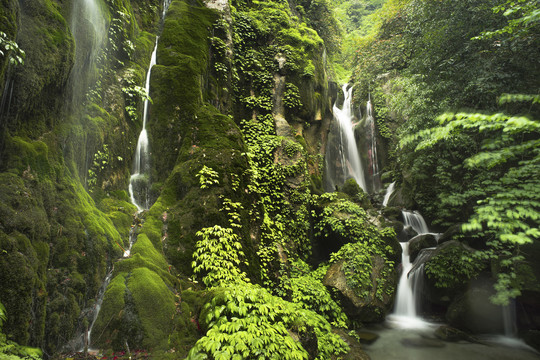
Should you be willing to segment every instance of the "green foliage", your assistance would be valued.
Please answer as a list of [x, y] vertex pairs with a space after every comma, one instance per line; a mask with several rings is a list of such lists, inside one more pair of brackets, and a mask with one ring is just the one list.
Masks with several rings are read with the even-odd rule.
[[[342, 199], [338, 199], [324, 207], [314, 227], [316, 236], [328, 237], [333, 232], [347, 239], [355, 239], [359, 241], [366, 241], [377, 232], [376, 228], [371, 225], [367, 225], [367, 214], [363, 208], [359, 205], [350, 201]], [[328, 198], [325, 194], [319, 198], [324, 200]], [[315, 202], [318, 198], [315, 195]]]
[[[442, 141], [449, 141], [463, 132], [477, 132], [483, 136], [483, 141], [475, 153], [464, 161], [466, 168], [486, 172], [495, 172], [497, 177], [484, 177], [481, 172], [476, 178], [469, 192], [465, 192], [464, 196], [474, 196], [476, 200], [474, 212], [462, 228], [465, 232], [479, 233], [485, 237], [488, 249], [480, 252], [480, 258], [493, 259], [501, 256], [506, 259], [501, 267], [497, 287], [499, 295], [503, 292], [512, 297], [519, 294], [519, 284], [510, 284], [507, 277], [515, 272], [516, 263], [523, 259], [518, 250], [521, 245], [537, 241], [540, 235], [540, 196], [536, 190], [540, 185], [540, 127], [538, 119], [532, 118], [528, 115], [512, 115], [504, 113], [487, 114], [475, 113], [442, 114], [438, 119], [439, 126], [419, 132], [403, 139], [403, 144], [418, 143], [417, 149], [429, 148]], [[538, 104], [539, 96], [507, 95], [501, 97], [501, 102], [506, 103], [513, 101], [531, 100]], [[505, 296], [498, 296], [499, 301], [506, 302]]]
[[[272, 295], [266, 290], [258, 286], [245, 283], [238, 283], [233, 286], [226, 288], [217, 288], [213, 290], [213, 297], [205, 306], [201, 314], [201, 320], [208, 329], [205, 336], [198, 341], [188, 355], [188, 359], [244, 359], [248, 358], [269, 359], [277, 358], [282, 359], [308, 359], [308, 351], [314, 351], [318, 354], [317, 359], [328, 359], [332, 355], [339, 355], [348, 351], [348, 345], [337, 335], [332, 333], [330, 325], [323, 317], [311, 311]], [[316, 337], [317, 349], [304, 349], [301, 339], [305, 337]]]
[[132, 121], [136, 121], [138, 117], [137, 104], [139, 100], [147, 100], [152, 103], [152, 99], [150, 97], [147, 93], [145, 88], [139, 86], [134, 83], [133, 79], [130, 78], [126, 80], [127, 86], [121, 88], [126, 97], [126, 104], [125, 109], [129, 117]]
[[321, 315], [335, 327], [339, 327], [346, 328], [348, 321], [347, 317], [339, 305], [331, 296], [327, 288], [323, 285], [322, 280], [329, 266], [321, 266], [316, 271], [312, 271], [307, 264], [300, 260], [291, 264], [291, 272], [290, 276], [283, 276], [279, 285], [276, 291], [278, 295], [291, 302], [297, 304], [301, 307], [315, 312]]
[[290, 110], [293, 110], [298, 109], [302, 107], [302, 104], [300, 98], [300, 94], [297, 86], [291, 83], [287, 83], [286, 85], [286, 89], [283, 98], [283, 102], [286, 108]]
[[0, 303], [0, 358], [3, 360], [20, 360], [24, 359], [29, 360], [38, 360], [42, 359], [42, 352], [40, 349], [23, 346], [21, 346], [14, 342], [10, 340], [8, 340], [6, 334], [3, 333], [2, 328], [3, 324], [7, 319], [7, 315], [6, 310], [2, 303]]
[[[335, 263], [343, 260], [342, 272], [344, 272], [348, 286], [355, 291], [356, 295], [363, 298], [368, 298], [375, 284], [376, 290], [375, 296], [382, 301], [385, 295], [389, 295], [395, 291], [392, 285], [388, 281], [389, 272], [394, 268], [395, 262], [389, 259], [389, 255], [393, 254], [393, 249], [382, 241], [382, 238], [386, 236], [395, 236], [394, 230], [390, 228], [386, 228], [381, 231], [380, 237], [373, 238], [366, 241], [360, 241], [348, 243], [341, 247], [338, 252], [331, 254], [330, 263]], [[384, 263], [381, 273], [377, 279], [372, 279], [373, 268], [374, 264], [373, 260], [373, 256], [379, 256], [383, 259]]]
[[26, 56], [25, 52], [21, 49], [15, 41], [9, 39], [6, 33], [0, 31], [0, 57], [4, 57], [9, 58], [10, 64], [15, 65], [23, 65], [25, 56]]
[[428, 277], [435, 281], [435, 286], [441, 288], [449, 288], [455, 290], [466, 285], [470, 279], [475, 278], [480, 272], [486, 268], [485, 262], [479, 261], [468, 251], [464, 249], [460, 244], [453, 246], [448, 246], [442, 249], [432, 258], [425, 264], [425, 271]]
[[93, 161], [91, 166], [88, 170], [87, 184], [91, 193], [94, 187], [96, 187], [99, 174], [107, 167], [110, 161], [110, 152], [107, 144], [104, 144], [102, 150], [98, 150], [94, 155]]
[[484, 31], [477, 39], [499, 37], [507, 34], [513, 39], [528, 36], [537, 29], [540, 22], [540, 10], [536, 1], [520, 0], [516, 1], [512, 0], [507, 0], [492, 8], [494, 13], [501, 13], [508, 18], [508, 23], [502, 28], [492, 31]]
[[204, 228], [196, 234], [202, 239], [197, 242], [193, 257], [192, 267], [194, 274], [198, 274], [202, 275], [202, 280], [207, 287], [225, 286], [232, 283], [249, 281], [246, 274], [238, 267], [241, 265], [249, 265], [241, 260], [245, 256], [238, 235], [234, 234], [232, 228], [222, 228], [219, 224], [212, 227]]
[[206, 166], [205, 164], [197, 174], [197, 176], [199, 179], [200, 188], [203, 189], [207, 188], [213, 185], [219, 185], [219, 174], [211, 168]]

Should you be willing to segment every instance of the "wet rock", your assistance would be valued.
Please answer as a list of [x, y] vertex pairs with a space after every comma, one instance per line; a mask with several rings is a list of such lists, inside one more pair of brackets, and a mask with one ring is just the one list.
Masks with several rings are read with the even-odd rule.
[[[348, 334], [345, 330], [341, 329], [334, 329], [333, 332], [337, 334], [348, 344], [350, 349], [348, 353], [342, 357], [345, 360], [371, 360], [368, 354], [365, 353], [361, 344], [362, 340], [358, 341], [358, 339]], [[363, 331], [356, 331], [356, 335], [362, 337]], [[378, 338], [377, 334], [371, 334], [376, 336]]]
[[397, 207], [386, 207], [381, 210], [382, 215], [389, 219], [390, 220], [400, 220], [401, 218], [401, 209]]
[[465, 332], [447, 325], [443, 325], [436, 329], [434, 333], [435, 337], [441, 340], [451, 342], [463, 341], [467, 341], [476, 343], [480, 342], [478, 340]]
[[400, 232], [398, 238], [400, 242], [407, 242], [411, 239], [418, 235], [418, 233], [410, 226], [404, 226], [403, 230]]
[[[345, 312], [350, 319], [362, 322], [370, 323], [383, 321], [393, 304], [395, 291], [385, 291], [396, 288], [397, 276], [395, 270], [386, 267], [384, 259], [378, 255], [371, 255], [372, 264], [371, 281], [369, 284], [359, 284], [359, 288], [352, 288], [347, 282], [346, 276], [343, 269], [344, 264], [344, 260], [338, 262], [331, 265], [326, 274], [323, 280], [323, 284], [328, 287], [335, 289], [342, 304]], [[379, 284], [384, 284], [386, 290], [380, 291], [378, 297], [377, 292]], [[360, 297], [358, 294], [364, 294]]]
[[379, 337], [379, 335], [375, 333], [370, 332], [366, 331], [358, 330], [355, 332], [359, 339], [360, 343], [365, 344], [373, 344]]
[[457, 238], [455, 238], [457, 234], [461, 234], [461, 228], [462, 224], [455, 224], [447, 229], [440, 237], [439, 240], [439, 244], [441, 244], [451, 240], [455, 240]]
[[410, 347], [427, 348], [425, 347], [434, 348], [441, 348], [445, 346], [444, 342], [441, 341], [436, 339], [427, 338], [421, 337], [417, 337], [419, 338], [405, 338], [401, 340], [401, 343], [405, 346]]
[[420, 251], [423, 249], [437, 246], [437, 240], [433, 234], [420, 234], [413, 238], [409, 242], [409, 246], [410, 262], [414, 262]]
[[504, 328], [501, 307], [492, 304], [489, 298], [493, 295], [492, 284], [480, 287], [473, 284], [463, 295], [456, 297], [450, 305], [446, 314], [446, 318], [450, 325], [476, 334], [482, 333], [487, 334], [500, 334], [504, 333]]

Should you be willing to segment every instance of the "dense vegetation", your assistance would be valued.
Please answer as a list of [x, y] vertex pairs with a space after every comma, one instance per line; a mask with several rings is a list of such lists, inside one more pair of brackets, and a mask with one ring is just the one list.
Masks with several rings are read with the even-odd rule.
[[[85, 340], [91, 327], [91, 345], [118, 357], [149, 350], [155, 358], [224, 359], [260, 358], [299, 359], [363, 358], [355, 331], [368, 323], [381, 322], [392, 309], [402, 252], [398, 241], [412, 237], [401, 221], [400, 208], [418, 209], [443, 234], [440, 245], [426, 262], [426, 297], [451, 324], [472, 331], [467, 325], [452, 320], [475, 280], [489, 278], [487, 294], [496, 305], [518, 300], [530, 320], [521, 330], [537, 334], [540, 225], [540, 99], [538, 94], [540, 14], [538, 0], [298, 0], [164, 1], [96, 0], [94, 9], [75, 1], [37, 0], [30, 2], [2, 0], [0, 12], [0, 358], [61, 358], [87, 347]], [[398, 190], [386, 209], [380, 205], [381, 193], [366, 194], [351, 178], [333, 193], [323, 193], [324, 155], [339, 81], [353, 84], [355, 109], [363, 107], [369, 96], [374, 104], [384, 183], [396, 181]], [[152, 167], [145, 177], [151, 206], [138, 214], [127, 192], [145, 99], [150, 99], [148, 131]], [[157, 40], [157, 64], [153, 67], [149, 94], [144, 89], [145, 74]], [[122, 255], [134, 239], [129, 256]]]

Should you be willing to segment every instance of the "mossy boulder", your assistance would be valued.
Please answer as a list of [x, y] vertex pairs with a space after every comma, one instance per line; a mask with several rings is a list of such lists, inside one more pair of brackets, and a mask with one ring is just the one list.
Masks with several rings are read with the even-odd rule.
[[398, 207], [393, 207], [389, 206], [391, 207], [384, 207], [381, 211], [382, 215], [390, 220], [402, 220], [402, 212], [400, 208]]
[[436, 237], [432, 234], [421, 234], [409, 240], [409, 248], [410, 262], [414, 262], [416, 258], [422, 249], [433, 247], [437, 246], [437, 241]]
[[385, 259], [379, 255], [370, 255], [371, 269], [371, 273], [367, 274], [366, 283], [358, 283], [354, 284], [349, 280], [344, 266], [347, 259], [335, 263], [331, 265], [326, 274], [323, 281], [324, 285], [332, 289], [336, 292], [345, 312], [350, 319], [364, 323], [382, 322], [393, 306], [394, 294], [397, 283], [397, 276], [395, 270], [387, 265]]
[[493, 284], [485, 279], [483, 283], [479, 282], [472, 284], [470, 288], [461, 295], [455, 298], [450, 305], [446, 314], [446, 319], [451, 326], [476, 334], [500, 334], [504, 333], [503, 310], [501, 306], [495, 305], [490, 301], [490, 297], [494, 295]]

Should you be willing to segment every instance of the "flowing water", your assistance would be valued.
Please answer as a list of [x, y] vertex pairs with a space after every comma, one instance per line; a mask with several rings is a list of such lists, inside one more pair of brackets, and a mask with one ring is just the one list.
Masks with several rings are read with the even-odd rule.
[[337, 186], [341, 186], [348, 178], [354, 178], [358, 185], [365, 191], [367, 191], [366, 181], [364, 171], [355, 136], [354, 130], [356, 125], [353, 121], [353, 113], [351, 105], [352, 95], [352, 86], [350, 89], [346, 83], [342, 88], [344, 96], [344, 101], [341, 108], [338, 107], [337, 102], [334, 104], [333, 111], [335, 122], [334, 130], [330, 135], [332, 138], [328, 143], [326, 158], [325, 186], [327, 191], [334, 191]]
[[376, 128], [375, 121], [373, 113], [373, 107], [370, 98], [369, 99], [366, 106], [366, 117], [365, 130], [367, 145], [368, 172], [371, 179], [370, 183], [371, 187], [371, 192], [377, 192], [381, 187], [379, 168], [379, 162], [377, 152], [377, 141]]
[[388, 187], [386, 191], [385, 196], [382, 203], [383, 207], [385, 207], [387, 206], [391, 196], [393, 193], [395, 189], [395, 183], [397, 182], [393, 181]]
[[84, 100], [85, 95], [97, 78], [97, 73], [96, 66], [103, 48], [107, 39], [107, 22], [102, 10], [102, 5], [100, 0], [79, 0], [73, 1], [70, 25], [70, 29], [73, 35], [76, 44], [75, 51], [75, 60], [69, 81], [71, 89], [71, 95], [70, 104], [72, 111], [79, 109]]
[[[133, 169], [129, 185], [129, 193], [133, 204], [141, 211], [149, 208], [150, 203], [149, 190], [150, 156], [148, 136], [146, 127], [147, 123], [148, 115], [149, 100], [147, 97], [144, 102], [143, 113], [143, 125], [142, 130], [139, 136], [134, 157]], [[151, 58], [146, 78], [146, 82], [145, 86], [146, 94], [149, 94], [151, 77], [151, 70], [156, 63], [158, 43], [159, 36], [157, 37], [154, 49]]]
[[[418, 295], [420, 292], [423, 281], [423, 265], [415, 267], [410, 261], [409, 246], [410, 241], [401, 243], [402, 249], [402, 272], [398, 283], [394, 311], [388, 318], [388, 321], [399, 327], [408, 328], [426, 328], [430, 325], [424, 321], [418, 316], [419, 302]], [[418, 212], [403, 211], [404, 225], [411, 227], [420, 235], [429, 233], [428, 227], [422, 216]], [[419, 263], [422, 259], [418, 257], [415, 263]]]
[[490, 337], [480, 338], [481, 343], [472, 343], [463, 341], [455, 342], [444, 342], [435, 338], [433, 331], [439, 325], [430, 325], [422, 329], [398, 328], [391, 328], [384, 325], [368, 329], [381, 337], [371, 345], [364, 345], [363, 349], [370, 356], [371, 360], [457, 360], [538, 360], [540, 356], [536, 351], [522, 343], [511, 344], [502, 342], [497, 338]]

